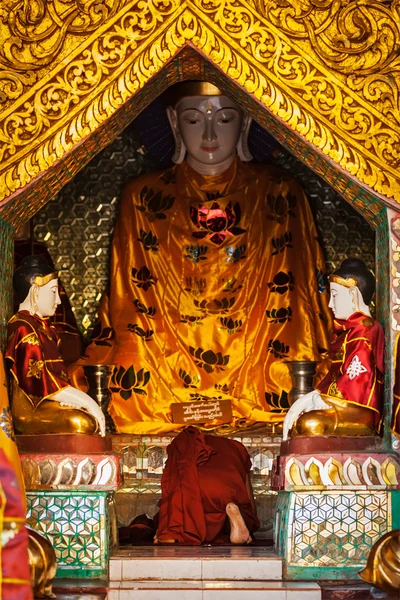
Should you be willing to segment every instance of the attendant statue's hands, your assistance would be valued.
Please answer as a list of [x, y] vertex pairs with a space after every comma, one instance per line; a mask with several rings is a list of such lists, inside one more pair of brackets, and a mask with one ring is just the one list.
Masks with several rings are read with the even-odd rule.
[[59, 402], [61, 404], [86, 410], [97, 422], [99, 426], [101, 436], [105, 437], [105, 417], [103, 411], [94, 399], [84, 392], [71, 386], [62, 389], [52, 396], [52, 400]]
[[283, 441], [287, 441], [290, 432], [297, 420], [301, 415], [310, 411], [329, 408], [322, 398], [319, 392], [312, 390], [314, 391], [308, 393], [296, 400], [287, 413], [283, 425]]

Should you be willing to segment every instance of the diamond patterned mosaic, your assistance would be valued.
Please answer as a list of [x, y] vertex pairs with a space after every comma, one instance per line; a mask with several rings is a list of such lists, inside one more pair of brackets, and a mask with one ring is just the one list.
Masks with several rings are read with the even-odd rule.
[[[83, 333], [89, 333], [94, 324], [101, 295], [107, 288], [109, 267], [109, 247], [122, 187], [129, 179], [155, 167], [136, 136], [133, 126], [129, 126], [114, 142], [100, 153], [50, 202], [35, 217], [35, 237], [41, 241], [46, 241], [51, 255], [68, 293], [80, 327]], [[343, 258], [351, 256], [363, 258], [373, 271], [375, 264], [374, 233], [366, 221], [327, 184], [302, 163], [285, 150], [279, 149], [273, 161], [291, 172], [299, 180], [309, 199], [319, 230], [329, 271], [335, 268]]]
[[373, 544], [391, 528], [390, 509], [390, 500], [386, 492], [364, 493], [357, 492], [341, 493], [303, 493], [292, 493], [288, 524], [288, 564], [298, 566], [331, 567], [364, 565]]
[[27, 493], [27, 524], [50, 539], [56, 552], [58, 566], [57, 576], [67, 577], [106, 576], [108, 569], [109, 547], [110, 543], [109, 494], [102, 492], [64, 491], [37, 491]]

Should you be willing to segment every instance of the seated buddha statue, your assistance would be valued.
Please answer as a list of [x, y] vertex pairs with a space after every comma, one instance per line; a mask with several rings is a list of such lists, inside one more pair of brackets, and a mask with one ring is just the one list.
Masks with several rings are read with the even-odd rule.
[[384, 348], [384, 334], [381, 325], [372, 318], [369, 307], [375, 289], [375, 278], [361, 259], [346, 259], [330, 277], [330, 307], [335, 315], [333, 336], [330, 347], [330, 368], [315, 390], [301, 397], [292, 405], [285, 418], [282, 438], [305, 436], [371, 436], [378, 430], [381, 422]]
[[58, 274], [38, 255], [24, 258], [20, 267], [15, 271], [13, 281], [15, 294], [19, 305], [18, 311], [8, 322], [8, 340], [5, 356], [10, 366], [13, 392], [11, 409], [15, 431], [19, 434], [105, 434], [104, 416], [98, 404], [85, 393], [71, 386], [68, 380], [66, 367], [58, 351], [58, 336], [49, 319], [54, 313], [60, 301], [58, 290]]
[[324, 262], [310, 208], [301, 188], [291, 175], [277, 167], [252, 164], [247, 142], [251, 119], [236, 103], [211, 84], [197, 81], [178, 84], [169, 90], [166, 106], [175, 141], [174, 166], [133, 179], [125, 186], [112, 241], [109, 292], [102, 298], [98, 322], [85, 356], [70, 372], [76, 385], [84, 385], [80, 364], [115, 364], [110, 411], [118, 431], [136, 434], [158, 434], [179, 429], [182, 424], [172, 422], [170, 404], [221, 399], [230, 401], [233, 415], [231, 428], [283, 422], [291, 380], [285, 360], [321, 360], [321, 352], [328, 348], [328, 328], [330, 316], [324, 278]]

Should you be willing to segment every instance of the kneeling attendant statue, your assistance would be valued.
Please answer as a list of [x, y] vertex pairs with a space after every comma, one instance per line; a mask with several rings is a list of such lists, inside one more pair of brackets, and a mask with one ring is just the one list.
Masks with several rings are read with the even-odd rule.
[[289, 410], [284, 421], [283, 438], [306, 436], [372, 436], [379, 429], [381, 418], [381, 406], [383, 374], [384, 340], [383, 330], [378, 322], [372, 319], [369, 307], [374, 291], [375, 279], [362, 260], [356, 259], [346, 259], [330, 277], [330, 307], [335, 316], [333, 336], [330, 347], [330, 367], [328, 372], [315, 390], [298, 399]]
[[58, 350], [58, 337], [48, 318], [52, 316], [60, 302], [58, 291], [58, 275], [41, 257], [31, 256], [24, 259], [20, 267], [15, 271], [13, 283], [19, 309], [8, 323], [8, 342], [5, 356], [9, 363], [13, 381], [12, 415], [15, 429], [17, 434], [105, 434], [105, 423], [104, 416], [99, 405], [85, 393], [71, 386], [68, 380], [66, 368]]

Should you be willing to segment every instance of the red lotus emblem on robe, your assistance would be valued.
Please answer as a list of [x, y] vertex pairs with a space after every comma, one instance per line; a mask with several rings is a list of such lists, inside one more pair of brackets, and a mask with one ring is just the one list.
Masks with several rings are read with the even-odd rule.
[[193, 223], [200, 231], [192, 232], [192, 237], [199, 239], [207, 238], [214, 244], [219, 245], [224, 241], [227, 236], [235, 236], [246, 232], [238, 226], [241, 216], [240, 204], [236, 203], [233, 207], [230, 202], [224, 209], [219, 206], [218, 202], [213, 202], [211, 208], [200, 204], [198, 208], [194, 206], [190, 206], [190, 216]]

